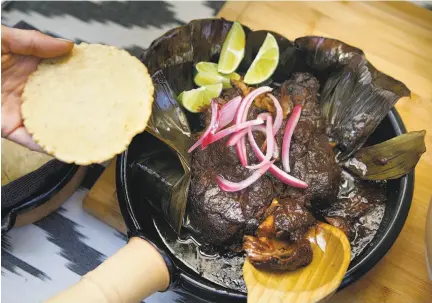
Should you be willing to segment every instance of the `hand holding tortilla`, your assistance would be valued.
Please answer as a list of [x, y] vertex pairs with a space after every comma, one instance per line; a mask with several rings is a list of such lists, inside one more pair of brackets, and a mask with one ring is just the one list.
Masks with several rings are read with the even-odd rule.
[[26, 81], [29, 75], [36, 70], [38, 63], [44, 58], [51, 58], [64, 55], [70, 52], [73, 47], [73, 42], [60, 40], [43, 34], [39, 32], [15, 29], [2, 26], [2, 120], [2, 137], [16, 142], [33, 150], [41, 150], [39, 146], [35, 143], [23, 125], [20, 107], [21, 107], [21, 95]]

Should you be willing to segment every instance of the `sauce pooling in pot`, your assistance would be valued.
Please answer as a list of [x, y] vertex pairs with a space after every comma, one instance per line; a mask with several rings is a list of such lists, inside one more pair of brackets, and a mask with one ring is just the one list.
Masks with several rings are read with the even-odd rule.
[[[158, 232], [169, 250], [186, 266], [204, 278], [223, 287], [242, 292], [246, 292], [246, 287], [243, 278], [243, 272], [244, 254], [222, 253], [216, 252], [209, 254], [208, 246], [198, 242], [193, 235], [193, 228], [189, 223], [187, 219], [182, 231], [181, 237], [177, 238], [173, 232], [163, 220], [159, 221], [154, 218], [154, 224]], [[362, 182], [360, 183], [347, 174], [343, 173], [344, 180], [341, 184], [339, 192], [339, 198], [348, 197], [355, 197], [355, 194], [362, 193], [366, 196], [360, 198], [360, 203], [371, 204], [366, 212], [360, 216], [350, 221], [352, 237], [351, 238], [352, 260], [359, 256], [368, 246], [375, 236], [382, 221], [386, 207], [385, 203], [386, 183], [376, 183]], [[353, 215], [353, 208], [341, 209], [333, 210], [335, 214], [347, 216]]]

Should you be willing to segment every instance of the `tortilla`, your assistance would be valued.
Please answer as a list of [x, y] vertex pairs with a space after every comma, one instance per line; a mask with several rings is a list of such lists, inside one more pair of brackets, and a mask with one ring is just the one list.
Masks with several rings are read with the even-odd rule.
[[38, 169], [54, 158], [48, 155], [30, 150], [18, 144], [6, 139], [1, 138], [1, 185], [3, 186], [18, 179], [19, 178], [32, 172]]
[[135, 135], [144, 131], [151, 114], [154, 88], [146, 67], [139, 60], [123, 50], [110, 46], [83, 43], [75, 46], [70, 55], [60, 58], [43, 60], [38, 66], [37, 70], [31, 74], [25, 86], [22, 96], [22, 113], [24, 124], [35, 140], [46, 152], [67, 163], [75, 163], [79, 165], [85, 165], [103, 162], [124, 151], [128, 146]]

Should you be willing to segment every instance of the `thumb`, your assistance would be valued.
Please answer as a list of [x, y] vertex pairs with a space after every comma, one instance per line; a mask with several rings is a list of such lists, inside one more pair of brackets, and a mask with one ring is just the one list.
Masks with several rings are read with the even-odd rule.
[[9, 52], [22, 55], [30, 55], [45, 58], [50, 58], [65, 55], [71, 51], [75, 44], [71, 41], [60, 40], [33, 30], [25, 30], [9, 28], [5, 26], [2, 26], [2, 54], [4, 48]]

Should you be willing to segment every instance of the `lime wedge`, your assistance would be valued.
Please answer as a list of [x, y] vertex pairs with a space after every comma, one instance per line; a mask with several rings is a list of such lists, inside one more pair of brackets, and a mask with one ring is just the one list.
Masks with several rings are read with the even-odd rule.
[[202, 112], [206, 108], [210, 106], [211, 99], [218, 97], [221, 93], [223, 87], [222, 83], [218, 83], [218, 84], [202, 86], [203, 87], [182, 92], [178, 97], [178, 99], [187, 110], [194, 113]]
[[218, 64], [210, 62], [198, 62], [195, 67], [198, 73], [218, 73]]
[[206, 62], [199, 62], [196, 66], [197, 73], [194, 79], [194, 81], [197, 86], [210, 85], [219, 83], [223, 83], [223, 88], [230, 88], [231, 86], [230, 79], [240, 80], [240, 75], [236, 73], [232, 73], [227, 75], [222, 74], [218, 72], [218, 66], [216, 63]]
[[244, 56], [245, 52], [245, 44], [246, 42], [245, 33], [242, 27], [238, 22], [234, 22], [224, 42], [219, 60], [218, 67], [218, 72], [225, 74], [229, 74], [235, 71], [241, 62]]
[[244, 82], [247, 84], [258, 84], [266, 80], [271, 77], [278, 65], [279, 61], [279, 48], [277, 42], [275, 38], [272, 34], [268, 33], [257, 55], [248, 70], [244, 78]]

